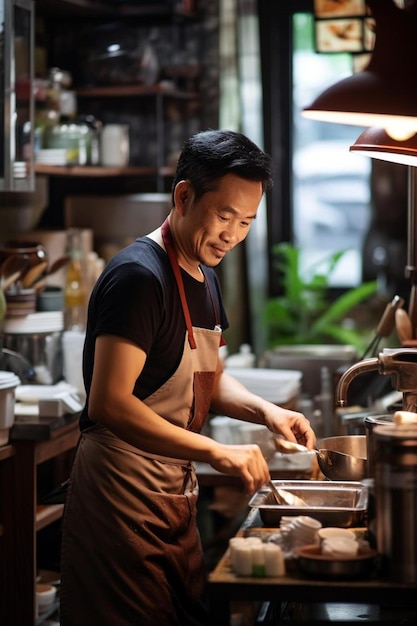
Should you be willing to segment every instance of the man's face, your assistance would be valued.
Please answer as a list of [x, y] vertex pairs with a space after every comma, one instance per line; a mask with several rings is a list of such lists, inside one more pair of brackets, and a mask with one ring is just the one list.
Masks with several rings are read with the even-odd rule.
[[184, 205], [184, 210], [181, 228], [181, 252], [190, 262], [197, 261], [202, 264], [213, 267], [219, 264], [226, 254], [246, 238], [253, 220], [256, 216], [259, 204], [262, 197], [262, 186], [260, 182], [246, 180], [231, 174], [220, 179], [217, 190], [206, 193], [195, 203], [191, 186], [189, 188], [190, 194]]

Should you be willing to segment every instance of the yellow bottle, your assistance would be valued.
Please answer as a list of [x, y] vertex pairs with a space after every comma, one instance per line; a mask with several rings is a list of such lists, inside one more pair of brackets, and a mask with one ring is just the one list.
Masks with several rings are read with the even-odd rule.
[[83, 255], [80, 229], [73, 229], [68, 230], [68, 253], [70, 260], [67, 269], [65, 291], [65, 330], [85, 330], [86, 312], [86, 297], [85, 280], [83, 264]]

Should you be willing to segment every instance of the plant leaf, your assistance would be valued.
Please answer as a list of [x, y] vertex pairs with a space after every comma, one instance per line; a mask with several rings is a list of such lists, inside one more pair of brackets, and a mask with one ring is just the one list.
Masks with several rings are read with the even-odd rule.
[[323, 315], [318, 318], [313, 324], [313, 328], [314, 332], [319, 332], [328, 325], [335, 321], [341, 320], [343, 316], [344, 316], [357, 305], [376, 293], [377, 287], [377, 281], [370, 281], [350, 290], [341, 296], [334, 302], [330, 306]]

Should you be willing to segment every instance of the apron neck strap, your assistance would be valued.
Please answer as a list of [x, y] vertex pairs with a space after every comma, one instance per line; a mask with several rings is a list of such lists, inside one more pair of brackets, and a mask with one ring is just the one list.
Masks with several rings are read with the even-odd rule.
[[197, 347], [194, 336], [193, 331], [191, 318], [186, 298], [184, 285], [180, 269], [174, 247], [168, 217], [162, 225], [161, 230], [162, 238], [175, 278], [179, 292], [183, 312], [188, 333], [188, 339], [191, 349], [196, 349]]

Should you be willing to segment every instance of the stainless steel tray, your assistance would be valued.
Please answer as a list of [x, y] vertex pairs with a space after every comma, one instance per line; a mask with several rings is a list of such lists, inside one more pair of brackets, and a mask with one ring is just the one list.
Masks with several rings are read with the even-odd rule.
[[368, 489], [359, 482], [342, 481], [286, 480], [274, 480], [273, 482], [277, 489], [283, 489], [301, 498], [307, 505], [301, 507], [280, 505], [276, 504], [274, 496], [269, 487], [265, 486], [252, 497], [249, 503], [249, 507], [258, 509], [264, 526], [271, 527], [280, 526], [281, 516], [290, 516], [307, 515], [319, 520], [325, 526], [351, 527], [364, 525], [368, 499]]

